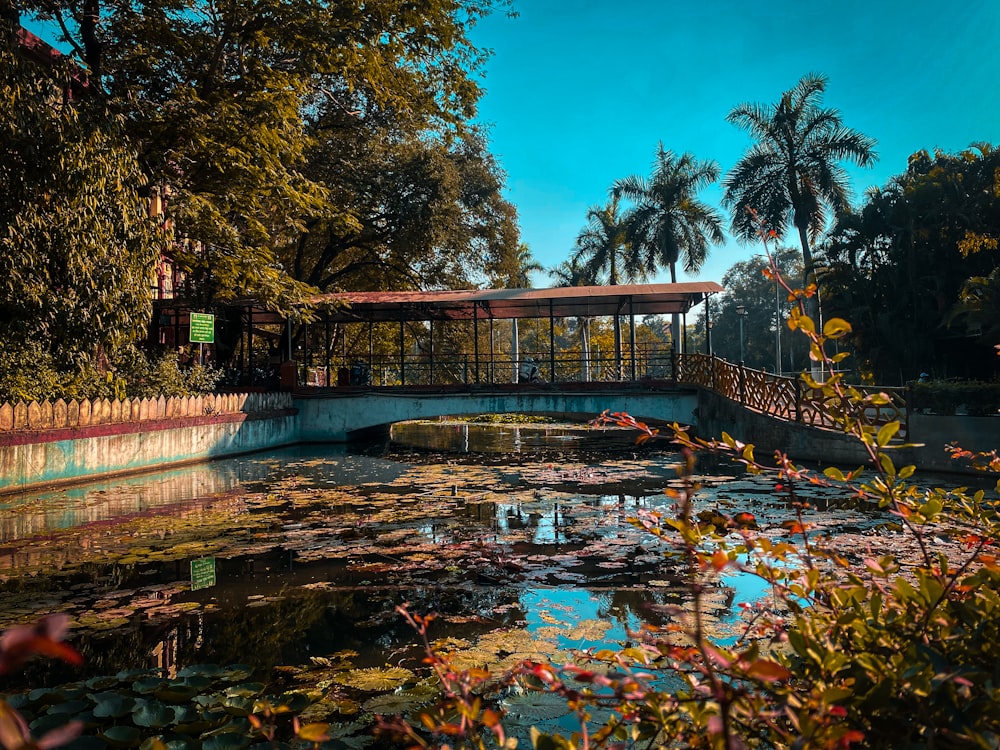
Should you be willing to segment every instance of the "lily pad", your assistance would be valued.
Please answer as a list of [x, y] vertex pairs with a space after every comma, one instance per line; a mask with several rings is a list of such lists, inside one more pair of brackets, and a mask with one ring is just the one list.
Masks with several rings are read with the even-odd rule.
[[59, 703], [51, 705], [46, 712], [49, 714], [58, 714], [65, 717], [70, 716], [75, 716], [90, 709], [93, 705], [91, 701], [79, 699]]
[[181, 684], [176, 682], [164, 686], [154, 691], [153, 694], [158, 700], [169, 703], [183, 703], [189, 701], [201, 692], [199, 689], [193, 686]]
[[336, 682], [363, 690], [374, 691], [385, 691], [397, 688], [414, 679], [416, 675], [411, 671], [401, 667], [384, 667], [353, 670], [334, 678]]
[[133, 698], [114, 692], [105, 692], [103, 693], [95, 694], [91, 696], [95, 703], [93, 711], [95, 717], [104, 718], [120, 718], [130, 713], [133, 709], [135, 702]]
[[141, 734], [139, 729], [133, 726], [125, 725], [116, 725], [97, 735], [106, 741], [112, 748], [129, 748], [139, 746], [141, 739]]
[[178, 671], [177, 676], [183, 678], [193, 676], [199, 676], [215, 678], [220, 676], [225, 671], [220, 666], [213, 664], [200, 664], [186, 667]]
[[246, 735], [234, 732], [230, 732], [221, 734], [209, 736], [202, 741], [202, 750], [244, 750], [249, 746], [250, 740]]
[[176, 719], [176, 715], [173, 708], [157, 701], [150, 701], [136, 707], [132, 714], [132, 719], [135, 724], [141, 727], [154, 728], [161, 728], [174, 724]]
[[160, 689], [166, 685], [166, 681], [160, 678], [154, 677], [147, 677], [133, 682], [131, 688], [134, 693], [141, 695], [154, 694], [156, 690]]

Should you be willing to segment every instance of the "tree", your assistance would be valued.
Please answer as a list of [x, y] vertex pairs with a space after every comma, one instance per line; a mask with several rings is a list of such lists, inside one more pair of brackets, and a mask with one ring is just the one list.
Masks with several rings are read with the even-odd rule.
[[[619, 213], [619, 196], [612, 192], [611, 200], [602, 207], [595, 206], [589, 209], [587, 215], [588, 224], [578, 235], [572, 262], [581, 264], [583, 274], [594, 281], [605, 280], [611, 285], [645, 280], [649, 275], [649, 269], [643, 265], [634, 247], [627, 240], [625, 225]], [[615, 369], [621, 376], [622, 348], [620, 318], [614, 315], [614, 347]]]
[[[726, 291], [711, 298], [712, 350], [715, 355], [732, 362], [742, 361], [750, 368], [774, 371], [777, 364], [777, 337], [781, 336], [781, 371], [794, 370], [806, 361], [808, 350], [803, 336], [793, 336], [784, 322], [788, 312], [787, 292], [777, 289], [775, 281], [763, 273], [770, 266], [765, 256], [757, 255], [733, 265], [724, 274], [721, 282]], [[801, 262], [797, 249], [785, 247], [777, 249], [775, 258], [780, 273], [787, 279], [799, 278], [801, 271]], [[695, 320], [694, 328], [701, 337], [705, 328], [704, 311]], [[738, 308], [743, 306], [742, 327]], [[696, 339], [695, 346], [700, 346], [704, 342]]]
[[982, 321], [978, 316], [952, 314], [969, 279], [988, 278], [997, 266], [996, 244], [1000, 229], [1000, 153], [987, 144], [976, 144], [957, 154], [921, 151], [911, 156], [905, 172], [891, 178], [884, 187], [869, 191], [859, 212], [840, 215], [821, 254], [826, 270], [822, 275], [823, 303], [830, 314], [852, 319], [852, 341], [862, 361], [879, 382], [890, 383], [916, 379], [923, 370], [939, 377], [959, 376], [990, 379], [995, 369], [992, 345], [1000, 341], [982, 338]]
[[[595, 285], [596, 281], [590, 274], [579, 256], [575, 255], [548, 271], [559, 287], [566, 287]], [[577, 321], [580, 335], [581, 355], [581, 365], [583, 380], [588, 383], [591, 379], [591, 346], [590, 327], [591, 319], [587, 317], [579, 317]]]
[[[846, 212], [849, 207], [848, 177], [839, 162], [849, 160], [861, 166], [869, 166], [877, 159], [874, 140], [843, 125], [839, 111], [822, 107], [820, 101], [826, 88], [827, 77], [809, 73], [772, 105], [740, 104], [729, 113], [727, 120], [748, 132], [756, 140], [722, 181], [725, 190], [723, 204], [732, 210], [732, 230], [743, 240], [756, 240], [761, 220], [780, 240], [790, 224], [797, 230], [803, 258], [803, 287], [814, 282], [813, 244], [825, 229], [831, 211]], [[812, 297], [806, 311], [815, 321], [818, 316], [818, 301]]]
[[68, 373], [86, 365], [104, 364], [146, 333], [151, 309], [150, 292], [163, 238], [139, 193], [145, 182], [135, 154], [122, 132], [120, 119], [109, 115], [98, 100], [72, 103], [57, 93], [67, 90], [72, 68], [61, 63], [47, 68], [22, 60], [6, 46], [0, 50], [0, 194], [0, 347], [11, 351], [31, 345], [38, 354], [29, 364], [42, 367], [42, 360], [52, 356], [55, 367]]
[[[341, 194], [342, 181], [323, 179], [327, 147], [346, 143], [329, 137], [339, 127], [360, 128], [363, 136], [354, 141], [369, 148], [383, 133], [390, 133], [394, 164], [414, 162], [423, 147], [430, 161], [450, 149], [449, 139], [468, 132], [480, 91], [474, 77], [486, 56], [470, 42], [466, 31], [482, 16], [509, 3], [504, 0], [432, 0], [418, 4], [387, 0], [357, 4], [332, 2], [284, 3], [271, 0], [219, 4], [195, 0], [179, 12], [170, 0], [152, 0], [141, 7], [101, 0], [21, 0], [15, 9], [60, 25], [65, 40], [89, 69], [94, 90], [123, 116], [151, 186], [170, 190], [167, 210], [178, 241], [177, 260], [190, 279], [190, 294], [204, 304], [249, 294], [285, 311], [306, 299], [313, 289], [280, 258], [311, 228], [335, 226], [338, 236], [361, 229], [369, 215], [355, 213], [357, 206]], [[424, 244], [412, 248], [414, 265], [421, 265]], [[390, 242], [406, 247], [405, 230]]]
[[[697, 198], [698, 191], [719, 178], [719, 167], [713, 162], [698, 161], [691, 153], [676, 155], [660, 144], [651, 177], [647, 180], [636, 175], [615, 182], [613, 193], [634, 201], [634, 206], [627, 211], [624, 220], [629, 245], [634, 248], [640, 262], [650, 275], [660, 268], [669, 268], [671, 283], [676, 283], [676, 264], [681, 261], [686, 272], [696, 274], [706, 259], [711, 244], [720, 244], [724, 239], [721, 219], [717, 211]], [[679, 330], [679, 316], [675, 314], [672, 323], [674, 332]]]

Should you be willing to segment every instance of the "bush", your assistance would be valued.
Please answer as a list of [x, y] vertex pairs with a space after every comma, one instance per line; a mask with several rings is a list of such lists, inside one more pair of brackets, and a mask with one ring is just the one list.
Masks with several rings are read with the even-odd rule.
[[963, 409], [969, 416], [985, 416], [996, 415], [1000, 409], [1000, 383], [930, 381], [912, 383], [912, 408], [942, 415], [953, 415]]
[[33, 341], [4, 346], [0, 354], [0, 403], [10, 403], [51, 400], [112, 399], [196, 395], [213, 392], [223, 373], [209, 366], [196, 365], [186, 368], [179, 365], [176, 352], [168, 351], [152, 358], [135, 347], [128, 347], [117, 353], [114, 362], [104, 361], [100, 366], [92, 359], [78, 357], [71, 361], [61, 361]]

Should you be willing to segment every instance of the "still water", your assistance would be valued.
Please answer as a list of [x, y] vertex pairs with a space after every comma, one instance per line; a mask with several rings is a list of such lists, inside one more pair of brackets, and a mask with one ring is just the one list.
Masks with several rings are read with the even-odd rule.
[[[51, 612], [68, 612], [73, 619], [72, 640], [87, 658], [83, 669], [33, 661], [23, 675], [0, 682], [0, 689], [56, 684], [148, 666], [173, 676], [196, 664], [244, 664], [260, 676], [275, 668], [308, 670], [348, 654], [355, 669], [417, 663], [417, 638], [395, 609], [403, 604], [417, 614], [438, 613], [431, 635], [447, 640], [459, 660], [500, 667], [515, 658], [567, 658], [572, 649], [622, 647], [642, 623], [664, 624], [686, 597], [677, 564], [660, 541], [630, 522], [642, 512], [670, 511], [678, 456], [665, 445], [637, 448], [628, 433], [539, 426], [428, 425], [402, 428], [391, 443], [359, 447], [305, 446], [35, 495], [0, 498], [0, 625], [7, 626]], [[736, 466], [709, 462], [699, 466], [698, 506], [709, 512], [753, 511], [764, 532], [781, 538], [789, 510], [769, 479], [745, 475]], [[741, 620], [739, 603], [766, 600], [769, 591], [751, 576], [720, 577], [708, 593], [716, 639], [731, 643]], [[826, 507], [821, 523], [846, 535], [876, 534], [885, 520], [851, 510]], [[193, 588], [191, 563], [214, 560], [214, 584]]]

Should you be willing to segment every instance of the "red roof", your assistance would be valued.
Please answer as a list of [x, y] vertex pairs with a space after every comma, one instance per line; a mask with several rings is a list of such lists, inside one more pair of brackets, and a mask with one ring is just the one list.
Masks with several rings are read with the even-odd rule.
[[673, 284], [647, 284], [608, 286], [562, 287], [547, 289], [504, 289], [380, 292], [349, 292], [319, 295], [313, 298], [312, 303], [330, 310], [329, 320], [356, 321], [489, 319], [568, 317], [595, 317], [633, 314], [638, 315], [684, 313], [704, 300], [707, 295], [724, 291], [716, 282], [685, 282]]

